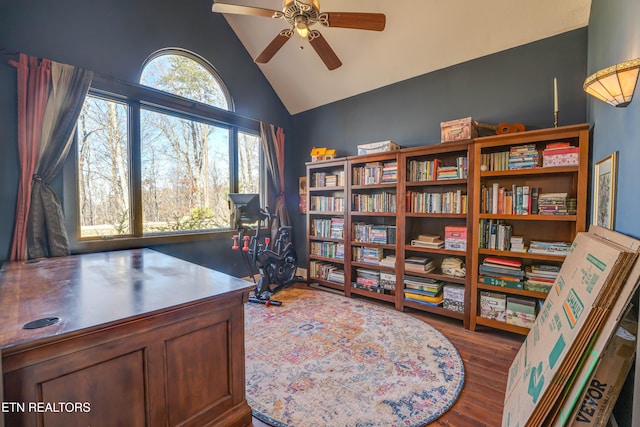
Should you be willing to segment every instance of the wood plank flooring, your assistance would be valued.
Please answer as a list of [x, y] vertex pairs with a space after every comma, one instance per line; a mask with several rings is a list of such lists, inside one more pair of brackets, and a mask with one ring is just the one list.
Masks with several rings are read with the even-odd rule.
[[[462, 357], [465, 369], [465, 384], [458, 400], [450, 410], [428, 426], [439, 427], [493, 427], [501, 425], [504, 396], [509, 368], [525, 337], [480, 326], [474, 331], [465, 330], [460, 321], [407, 308], [405, 311], [425, 321], [445, 335], [454, 345]], [[268, 427], [268, 425], [254, 418], [252, 427]]]

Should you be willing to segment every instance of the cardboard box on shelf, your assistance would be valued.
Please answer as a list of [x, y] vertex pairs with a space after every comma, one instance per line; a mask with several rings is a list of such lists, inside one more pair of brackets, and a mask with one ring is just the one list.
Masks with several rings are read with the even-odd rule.
[[448, 142], [465, 140], [477, 137], [478, 133], [476, 124], [471, 117], [458, 119], [444, 122], [441, 122], [441, 142]]
[[365, 144], [358, 145], [358, 155], [363, 155], [398, 150], [402, 147], [390, 140], [388, 141], [383, 141]]

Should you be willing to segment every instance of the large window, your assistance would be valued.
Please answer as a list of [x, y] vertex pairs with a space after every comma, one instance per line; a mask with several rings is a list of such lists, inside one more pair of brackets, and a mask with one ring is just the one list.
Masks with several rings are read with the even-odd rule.
[[[246, 128], [234, 122], [231, 100], [221, 80], [210, 65], [197, 56], [181, 51], [171, 50], [154, 55], [146, 64], [141, 75], [141, 85], [132, 89], [103, 88], [99, 81], [90, 91], [79, 119], [77, 153], [78, 219], [81, 239], [151, 235], [227, 229], [231, 226], [227, 199], [229, 192], [259, 192], [261, 180], [260, 141], [255, 124]], [[182, 102], [182, 98], [197, 101], [197, 104]]]

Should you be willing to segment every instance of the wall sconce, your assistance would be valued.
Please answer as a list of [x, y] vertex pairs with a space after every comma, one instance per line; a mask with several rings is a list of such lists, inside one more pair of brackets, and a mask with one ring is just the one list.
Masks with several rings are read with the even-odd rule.
[[640, 70], [640, 58], [623, 62], [618, 64], [601, 70], [586, 78], [583, 87], [584, 91], [593, 96], [611, 105], [618, 107], [625, 107], [631, 102]]

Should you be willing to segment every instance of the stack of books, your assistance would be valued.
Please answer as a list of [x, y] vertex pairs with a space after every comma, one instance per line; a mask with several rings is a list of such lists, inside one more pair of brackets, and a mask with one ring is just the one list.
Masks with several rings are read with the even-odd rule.
[[386, 256], [379, 261], [379, 266], [394, 268], [395, 268], [395, 266], [396, 260], [395, 255], [388, 255], [390, 256]]
[[397, 182], [397, 161], [391, 161], [383, 163], [382, 183], [393, 183]]
[[440, 248], [444, 247], [445, 243], [440, 237], [439, 235], [424, 234], [420, 234], [416, 239], [411, 240], [411, 246], [427, 248]]
[[358, 268], [356, 271], [356, 278], [355, 287], [362, 289], [376, 288], [380, 286], [380, 272], [375, 270], [371, 270], [362, 268]]
[[555, 281], [559, 273], [560, 267], [553, 265], [533, 265], [526, 268], [525, 275], [526, 278], [524, 288], [527, 290], [548, 293]]
[[535, 168], [539, 166], [539, 157], [540, 157], [535, 144], [524, 144], [526, 145], [512, 146], [509, 153], [509, 170], [522, 169]]
[[431, 258], [415, 256], [412, 256], [405, 259], [405, 263], [404, 265], [405, 271], [423, 273], [427, 273], [432, 271], [436, 268]]
[[505, 287], [519, 289], [523, 289], [523, 285], [524, 272], [521, 261], [512, 259], [493, 257], [486, 257], [483, 262], [479, 267], [479, 273], [478, 282], [484, 284], [495, 286]]
[[405, 299], [415, 301], [424, 304], [435, 306], [441, 305], [443, 301], [443, 295], [442, 291], [443, 287], [443, 283], [437, 280], [413, 276], [405, 276], [404, 280], [405, 288]]
[[440, 165], [437, 169], [437, 180], [459, 179], [459, 171], [457, 166], [446, 166]]
[[344, 272], [343, 270], [339, 270], [334, 268], [330, 270], [327, 276], [327, 280], [335, 283], [344, 284]]
[[524, 244], [524, 240], [523, 236], [513, 236], [513, 234], [510, 238], [510, 250], [516, 252], [526, 252], [527, 248]]
[[565, 256], [569, 253], [570, 247], [570, 243], [564, 242], [551, 242], [535, 241], [531, 240], [528, 251], [529, 253], [533, 253], [553, 255]]
[[538, 206], [538, 213], [541, 215], [565, 215], [568, 213], [566, 201], [567, 197], [567, 193], [543, 193], [539, 195]]

